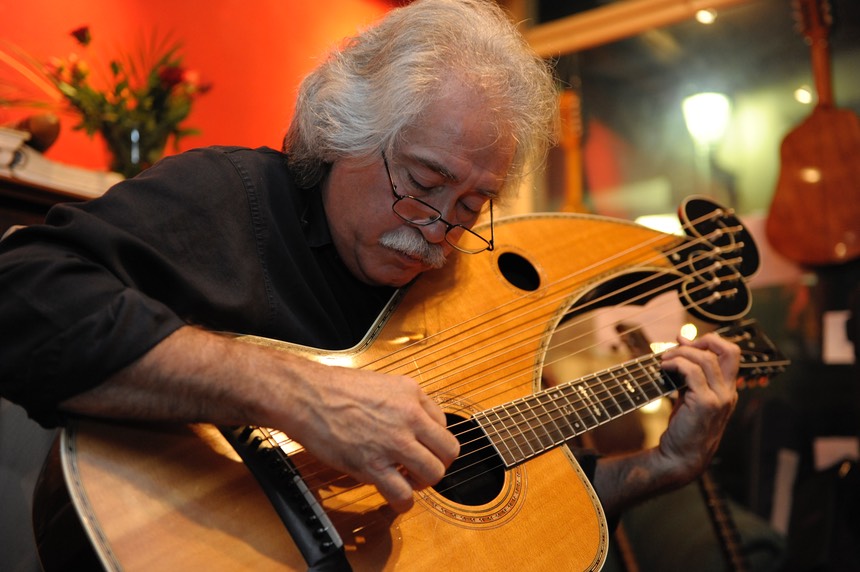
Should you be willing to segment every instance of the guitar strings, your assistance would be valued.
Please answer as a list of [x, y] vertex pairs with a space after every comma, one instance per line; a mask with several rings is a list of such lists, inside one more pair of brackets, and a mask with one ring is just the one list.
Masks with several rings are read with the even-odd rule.
[[[614, 403], [617, 409], [625, 413], [638, 407], [651, 400], [646, 393], [641, 390], [642, 380], [653, 382], [654, 375], [646, 372], [641, 373], [629, 372], [628, 379], [639, 388], [646, 401], [627, 408], [621, 407], [618, 402], [618, 397], [627, 393], [619, 386], [620, 392], [612, 393], [612, 387], [608, 387], [604, 381], [592, 374], [578, 381], [586, 384], [589, 388], [588, 394], [590, 398], [596, 399], [601, 408], [599, 414], [585, 413], [593, 407], [586, 398], [577, 398], [575, 404], [569, 404], [572, 408], [572, 413], [564, 413], [561, 408], [545, 410], [551, 423], [570, 425], [568, 418], [576, 416], [583, 426], [579, 429], [573, 429], [569, 438], [591, 429], [619, 416], [609, 414], [609, 408], [603, 404]], [[523, 423], [527, 429], [531, 428], [527, 422], [519, 422], [505, 428], [512, 433], [521, 432]], [[590, 424], [582, 420], [587, 417], [604, 418], [600, 423]], [[484, 449], [478, 449], [460, 457], [462, 459], [470, 455], [480, 455]], [[650, 359], [655, 356], [651, 355], [633, 360], [629, 363], [640, 363], [644, 359]], [[660, 396], [669, 393], [660, 388], [656, 388]], [[495, 437], [498, 433], [489, 432], [488, 437]], [[455, 428], [462, 422], [449, 427], [456, 433]], [[460, 469], [462, 471], [474, 465], [466, 465]], [[479, 457], [476, 463], [484, 460]], [[562, 440], [553, 446], [562, 444]], [[534, 455], [528, 454], [527, 458]], [[462, 444], [468, 445], [468, 442]]]
[[[700, 242], [702, 241], [706, 241], [706, 240], [710, 242], [709, 238], [714, 238], [711, 236], [707, 236], [702, 239], [698, 239], [696, 240]], [[684, 247], [688, 247], [689, 243], [681, 245]], [[664, 256], [667, 254], [665, 253], [661, 253], [660, 256]], [[684, 280], [684, 277], [681, 277], [680, 280]], [[658, 238], [662, 239], [665, 237], [660, 237]], [[736, 229], [730, 229], [734, 231]], [[445, 351], [443, 350], [438, 350], [441, 351]]]
[[[610, 369], [603, 372], [599, 372], [585, 376], [581, 380], [577, 380], [581, 383], [593, 378], [594, 382], [590, 388], [590, 394], [601, 401], [601, 403], [606, 402], [614, 401], [618, 406], [618, 397], [624, 395], [624, 390], [614, 394], [612, 393], [609, 394], [609, 399], [603, 396], [600, 391], [594, 391], [594, 387], [601, 385], [605, 385], [605, 382], [601, 379], [600, 375], [609, 372], [614, 372], [615, 367]], [[587, 408], [589, 407], [587, 403], [582, 408], [573, 410], [573, 413], [578, 415]], [[532, 396], [526, 396], [516, 401], [527, 400]], [[608, 387], [604, 387], [602, 391], [611, 391], [612, 388]], [[645, 375], [646, 378], [653, 379], [650, 373]], [[556, 361], [566, 358], [568, 356], [560, 356]], [[587, 429], [592, 427], [588, 427], [588, 423], [582, 423]], [[563, 345], [570, 342], [571, 340], [566, 341], [558, 346]], [[661, 389], [657, 389], [661, 394], [664, 393]], [[589, 417], [592, 415], [588, 414], [589, 415], [581, 415], [584, 417]], [[626, 372], [629, 378], [630, 376], [630, 372]], [[457, 424], [450, 426], [453, 428], [455, 428]], [[547, 410], [548, 414], [552, 412], [551, 410]], [[557, 418], [552, 418], [552, 421], [559, 419]], [[486, 400], [486, 395], [482, 397]], [[544, 365], [549, 365], [552, 363], [548, 363]], [[658, 315], [655, 319], [659, 319]], [[605, 413], [609, 413], [608, 409]], [[651, 357], [650, 355], [645, 357]], [[540, 405], [543, 407], [543, 404]]]
[[[497, 337], [493, 338], [493, 343], [497, 346], [503, 346], [505, 350], [498, 350], [496, 354], [491, 354], [483, 358], [483, 361], [492, 361], [499, 356], [500, 351], [509, 357], [513, 350], [520, 349], [530, 344], [535, 340], [528, 338], [518, 344], [512, 344], [504, 345], [504, 341], [519, 337], [517, 333], [511, 333], [501, 339]], [[420, 373], [426, 375], [434, 369], [443, 368], [453, 361], [462, 361], [462, 359], [455, 356], [435, 361], [433, 366], [422, 369]], [[663, 275], [656, 277], [649, 277], [612, 292], [612, 296], [626, 290], [633, 290], [638, 287], [645, 285], [650, 281], [663, 279]], [[463, 369], [470, 368], [477, 364], [473, 358], [469, 365], [457, 370], [447, 370], [447, 374], [441, 374], [434, 377], [434, 382], [443, 382], [449, 377], [462, 373]], [[641, 301], [651, 296], [655, 291], [649, 291], [629, 297], [626, 304], [630, 304]], [[580, 318], [562, 325], [554, 331], [561, 332], [573, 328], [581, 324]], [[555, 309], [557, 305], [551, 302], [539, 308], [544, 309], [552, 305], [552, 310], [541, 315], [540, 318], [548, 318], [557, 313]], [[681, 277], [671, 282], [662, 284], [663, 288], [674, 286], [686, 281], [686, 277]], [[457, 389], [456, 386], [445, 385], [443, 390]], [[579, 335], [582, 337], [596, 333], [596, 330]], [[577, 340], [572, 339], [563, 343], [571, 343]], [[605, 300], [606, 296], [602, 299], [597, 299], [595, 303]], [[471, 377], [469, 383], [475, 380]], [[496, 330], [500, 324], [496, 324]], [[581, 351], [593, 348], [585, 348]]]
[[[573, 401], [583, 403], [579, 411], [593, 410], [586, 415], [594, 422], [589, 424], [579, 412], [567, 413], [561, 417], [550, 417], [549, 423], [538, 419], [543, 416], [539, 413], [535, 414], [535, 408], [544, 408], [539, 399], [536, 407], [528, 406], [525, 411], [516, 406], [516, 415], [522, 419], [504, 427], [503, 431], [510, 433], [513, 439], [504, 437], [503, 441], [511, 441], [520, 451], [519, 463], [533, 457], [565, 442], [572, 437], [594, 428], [642, 406], [643, 402], [636, 403], [627, 392], [635, 390], [631, 385], [629, 390], [613, 393], [615, 387], [622, 388], [629, 381], [635, 384], [645, 401], [671, 393], [676, 388], [674, 384], [668, 388], [658, 386], [656, 380], [663, 375], [656, 361], [658, 353], [637, 357], [608, 371], [623, 369], [626, 378], [619, 380], [614, 373], [610, 376], [609, 387], [600, 372], [575, 381], [590, 387], [583, 397], [574, 396]], [[573, 431], [565, 438], [555, 440], [547, 446], [538, 437], [537, 441], [526, 439], [524, 443], [528, 450], [523, 450], [517, 437], [517, 432], [523, 435], [535, 427], [528, 418], [528, 413], [533, 413], [532, 419], [539, 420], [541, 426], [551, 423], [557, 427], [559, 419]], [[526, 396], [514, 401], [511, 405], [533, 401], [542, 394], [554, 393], [558, 389], [570, 384], [563, 384], [542, 391], [532, 396]], [[747, 365], [742, 364], [742, 367], [761, 369], [760, 359], [747, 356]], [[653, 387], [655, 394], [650, 395], [644, 390], [643, 380]], [[574, 427], [567, 418], [575, 415], [579, 422], [580, 427]], [[724, 335], [728, 326], [715, 331]], [[625, 404], [619, 402], [618, 396], [624, 396]], [[784, 359], [782, 363], [773, 363], [774, 366], [785, 365]], [[757, 355], [747, 349], [743, 353]], [[638, 367], [630, 371], [633, 365]], [[650, 363], [648, 367], [643, 364]], [[570, 403], [570, 398], [565, 398]]]
[[[572, 297], [578, 291], [573, 287], [578, 282], [583, 282], [583, 277], [600, 266], [605, 266], [616, 259], [621, 260], [654, 244], [666, 241], [669, 235], [662, 234], [654, 237], [644, 243], [629, 248], [609, 258], [598, 261], [584, 268], [580, 268], [570, 274], [543, 287], [530, 295], [525, 295], [515, 298], [501, 306], [472, 317], [468, 320], [449, 327], [370, 362], [362, 366], [376, 371], [391, 372], [403, 366], [408, 367], [414, 360], [415, 355], [424, 351], [428, 343], [440, 338], [444, 338], [454, 332], [456, 336], [470, 335], [474, 338], [473, 328], [481, 328], [477, 333], [494, 333], [499, 324], [499, 316], [508, 314], [505, 309], [515, 304], [519, 306], [525, 301], [526, 312], [519, 312], [522, 308], [509, 317], [507, 321], [535, 319], [527, 313], [546, 308], [552, 308], [544, 317], [558, 313], [558, 302]], [[738, 249], [743, 247], [742, 243], [728, 247], [718, 247], [713, 245], [713, 240], [725, 235], [727, 231], [734, 233], [740, 231], [742, 227], [718, 229], [702, 237], [694, 237], [668, 251], [651, 252], [649, 258], [634, 261], [641, 267], [647, 264], [658, 264], [668, 258], [694, 246], [705, 244], [710, 245], [711, 251], [701, 254], [705, 257], [715, 257], [730, 249]], [[448, 343], [433, 343], [431, 352], [423, 357], [432, 357], [433, 353], [447, 354], [456, 341], [453, 335]], [[609, 296], [591, 301], [587, 304], [593, 307]], [[690, 276], [682, 274], [675, 285], [682, 283]], [[534, 307], [536, 297], [544, 298], [540, 306]], [[694, 275], [701, 275], [705, 272], [694, 269]], [[708, 218], [703, 217], [692, 224], [701, 223]], [[670, 273], [669, 268], [661, 268], [665, 273]], [[674, 273], [681, 273], [674, 267]], [[488, 319], [492, 313], [495, 317]]]
[[[360, 499], [356, 499], [350, 502], [357, 502], [360, 500], [364, 500], [375, 495], [378, 496], [378, 493], [370, 492]], [[601, 398], [600, 401], [601, 404], [606, 403], [610, 401], [615, 401], [616, 405], [618, 405], [614, 397], [610, 396], [610, 398]], [[633, 362], [640, 362], [643, 360], [651, 359], [655, 356], [644, 356], [642, 357], [636, 359], [638, 360], [633, 360]], [[481, 475], [476, 475], [465, 480], [460, 481], [460, 485], [466, 482], [471, 479], [479, 477]], [[614, 418], [618, 417], [618, 415], [613, 416], [609, 415], [610, 416], [599, 424], [601, 424], [605, 422]], [[548, 447], [541, 450], [533, 451], [534, 454], [539, 453], [552, 447]], [[594, 428], [594, 426], [590, 427], [586, 427], [586, 429], [580, 430], [576, 433], [579, 434], [585, 430]], [[347, 507], [343, 505], [334, 509], [334, 510], [343, 509]], [[667, 392], [661, 389], [659, 393], [664, 396]], [[534, 455], [531, 454], [527, 454], [529, 455], [524, 455], [524, 460]], [[444, 495], [445, 490], [437, 488], [437, 492], [443, 493]], [[645, 377], [649, 379], [653, 380], [653, 377], [646, 375]], [[629, 409], [630, 410], [640, 407], [638, 405]], [[599, 392], [595, 392], [595, 396], [599, 394]], [[606, 410], [607, 415], [609, 413], [608, 408]], [[368, 524], [365, 520], [363, 524]], [[600, 384], [603, 385], [605, 388], [605, 384]]]
[[[709, 236], [704, 237], [701, 239], [696, 239], [697, 241], [702, 242], [706, 242], [710, 243], [710, 238], [714, 238], [714, 236], [707, 235]], [[689, 241], [681, 246], [685, 247], [683, 248], [687, 248], [691, 245]], [[677, 280], [683, 280], [688, 279], [684, 276], [682, 276]], [[714, 256], [714, 253], [709, 253], [708, 256]], [[666, 255], [666, 253], [661, 253], [662, 257]], [[666, 289], [665, 284], [661, 288]], [[734, 228], [730, 231], [737, 231]], [[614, 399], [614, 398], [610, 393], [610, 397]], [[706, 271], [710, 271], [710, 269], [705, 269]], [[699, 271], [700, 275], [703, 271]], [[720, 236], [716, 236], [717, 239]], [[659, 237], [662, 238], [664, 237]]]
[[[585, 384], [589, 389], [585, 396], [574, 400], [583, 404], [581, 408], [572, 407], [572, 412], [565, 411], [562, 417], [552, 417], [552, 410], [545, 408], [543, 403], [538, 402], [535, 407], [527, 404], [542, 393], [552, 393], [568, 384], [564, 384], [544, 390], [538, 394], [523, 397], [510, 404], [526, 403], [528, 408], [524, 411], [517, 407], [517, 413], [523, 420], [504, 427], [503, 431], [511, 432], [515, 437], [517, 432], [524, 433], [523, 429], [532, 430], [533, 426], [527, 414], [534, 413], [535, 408], [542, 408], [546, 415], [534, 414], [531, 419], [549, 416], [548, 422], [541, 421], [542, 425], [554, 424], [558, 428], [558, 420], [571, 429], [567, 437], [555, 441], [548, 447], [543, 445], [538, 438], [538, 449], [531, 446], [531, 442], [525, 443], [532, 451], [523, 455], [524, 459], [563, 443], [571, 437], [582, 433], [641, 406], [644, 402], [635, 403], [635, 399], [644, 398], [646, 403], [656, 397], [671, 393], [674, 387], [667, 389], [656, 386], [656, 381], [661, 375], [657, 366], [652, 364], [648, 369], [643, 364], [654, 360], [658, 354], [656, 353], [634, 359], [606, 371], [611, 373], [609, 386], [603, 376], [604, 372], [588, 375], [577, 381], [580, 385]], [[649, 383], [657, 393], [653, 396], [643, 389], [642, 379]], [[640, 392], [633, 397], [627, 394], [635, 391], [632, 386], [627, 385], [628, 380], [637, 386]], [[576, 416], [581, 427], [572, 427], [568, 419]], [[619, 381], [614, 371], [620, 369], [625, 372], [625, 377]], [[758, 363], [741, 367], [760, 368]], [[748, 357], [747, 362], [759, 361]], [[617, 387], [622, 390], [616, 393], [612, 391]], [[585, 418], [592, 418], [593, 423], [589, 423]], [[515, 445], [519, 446], [518, 441], [514, 439]], [[637, 367], [631, 371], [632, 365]]]

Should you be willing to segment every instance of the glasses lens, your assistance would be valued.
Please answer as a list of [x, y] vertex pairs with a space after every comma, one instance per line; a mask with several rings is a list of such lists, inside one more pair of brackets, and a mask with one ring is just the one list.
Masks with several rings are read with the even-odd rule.
[[453, 227], [446, 237], [450, 244], [460, 251], [467, 253], [476, 253], [481, 252], [489, 248], [489, 241], [472, 231], [463, 229], [463, 227]]
[[416, 225], [428, 225], [440, 219], [442, 215], [436, 209], [412, 197], [405, 196], [394, 202], [393, 209], [396, 214], [405, 220]]

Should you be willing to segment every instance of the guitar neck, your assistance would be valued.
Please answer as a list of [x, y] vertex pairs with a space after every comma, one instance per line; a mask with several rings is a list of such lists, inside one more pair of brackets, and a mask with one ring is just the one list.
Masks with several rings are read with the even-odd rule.
[[606, 370], [565, 383], [478, 413], [473, 417], [482, 428], [507, 466], [512, 467], [547, 451], [574, 437], [637, 409], [658, 398], [667, 395], [684, 385], [662, 370], [658, 353], [634, 359]]
[[831, 76], [830, 50], [828, 37], [831, 18], [829, 3], [825, 0], [800, 0], [797, 6], [798, 10], [798, 18], [805, 37], [811, 48], [811, 58], [814, 80], [818, 97], [818, 106], [830, 107], [834, 105]]
[[818, 97], [818, 106], [830, 107], [834, 106], [834, 99], [832, 87], [830, 54], [829, 43], [826, 38], [821, 38], [814, 41], [811, 46], [811, 57], [814, 80]]
[[[628, 361], [613, 367], [515, 400], [477, 413], [473, 417], [508, 468], [515, 466], [562, 444], [568, 440], [639, 408], [656, 399], [667, 395], [683, 387], [683, 381], [662, 370], [660, 354], [652, 353]], [[761, 331], [754, 320], [746, 320], [723, 327], [715, 332], [741, 347], [740, 369], [743, 378], [760, 380], [783, 371], [788, 361]]]

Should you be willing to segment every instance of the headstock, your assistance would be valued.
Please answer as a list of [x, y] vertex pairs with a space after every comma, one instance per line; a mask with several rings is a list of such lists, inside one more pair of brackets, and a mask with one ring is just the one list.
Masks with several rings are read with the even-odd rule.
[[738, 345], [741, 349], [740, 372], [740, 385], [749, 387], [766, 385], [769, 379], [773, 376], [784, 371], [790, 362], [764, 333], [757, 322], [753, 319], [745, 319], [720, 328], [714, 331], [723, 338]]
[[795, 15], [800, 31], [810, 44], [822, 41], [826, 41], [832, 22], [832, 14], [830, 4], [828, 0], [794, 0]]

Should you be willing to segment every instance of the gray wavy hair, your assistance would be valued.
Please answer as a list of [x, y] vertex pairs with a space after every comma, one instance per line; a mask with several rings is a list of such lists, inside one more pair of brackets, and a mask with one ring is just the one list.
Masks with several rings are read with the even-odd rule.
[[382, 150], [390, 152], [402, 132], [418, 118], [447, 82], [457, 77], [479, 93], [495, 113], [498, 132], [512, 134], [517, 144], [514, 160], [503, 187], [510, 188], [513, 180], [542, 163], [557, 134], [557, 96], [551, 67], [533, 52], [502, 9], [493, 2], [482, 0], [418, 0], [405, 7], [393, 9], [376, 25], [350, 39], [304, 79], [299, 90], [294, 118], [283, 143], [299, 185], [310, 187], [319, 183], [338, 157], [363, 157], [376, 160]]

